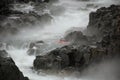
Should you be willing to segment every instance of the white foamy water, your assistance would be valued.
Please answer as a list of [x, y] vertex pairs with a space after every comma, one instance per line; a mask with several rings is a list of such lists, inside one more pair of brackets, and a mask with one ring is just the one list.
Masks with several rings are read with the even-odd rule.
[[[83, 1], [71, 0], [60, 0], [60, 2], [55, 5], [58, 5], [63, 6], [65, 8], [65, 12], [62, 15], [58, 16], [53, 16], [54, 19], [53, 20], [51, 24], [46, 26], [45, 27], [44, 29], [40, 29], [39, 24], [37, 28], [29, 29], [22, 30], [17, 36], [12, 37], [14, 41], [15, 40], [21, 40], [25, 41], [30, 40], [52, 40], [59, 39], [63, 36], [66, 31], [73, 27], [87, 28], [85, 27], [87, 26], [89, 19], [89, 13], [92, 11], [98, 9], [93, 6], [89, 8], [90, 7], [86, 7], [88, 3], [89, 4], [94, 4], [100, 6], [105, 5], [113, 3], [114, 0], [101, 0], [97, 1], [98, 0], [92, 0], [88, 2]], [[43, 73], [39, 74], [38, 74], [30, 68], [33, 66], [33, 62], [35, 58], [35, 56], [28, 56], [26, 53], [27, 49], [18, 49], [14, 48], [9, 50], [8, 49], [8, 53], [10, 53], [10, 55], [14, 60], [16, 64], [23, 73], [25, 76], [29, 77], [30, 80], [90, 80], [88, 79], [83, 79], [77, 78], [73, 76], [66, 76], [62, 77], [54, 75], [48, 75]], [[33, 8], [30, 6], [29, 6], [25, 8], [28, 9], [29, 7]], [[109, 3], [107, 2], [109, 1]]]
[[20, 11], [25, 13], [29, 13], [29, 12], [34, 10], [34, 7], [29, 4], [16, 4], [15, 3], [14, 8], [13, 10]]

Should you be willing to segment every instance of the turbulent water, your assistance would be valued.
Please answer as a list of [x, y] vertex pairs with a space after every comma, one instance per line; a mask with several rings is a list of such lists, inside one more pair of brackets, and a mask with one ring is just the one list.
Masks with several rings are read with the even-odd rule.
[[[15, 36], [11, 36], [13, 41], [26, 41], [33, 40], [31, 41], [42, 40], [47, 41], [52, 44], [52, 43], [57, 44], [59, 45], [58, 40], [63, 37], [66, 31], [74, 27], [77, 27], [81, 29], [81, 30], [85, 28], [86, 28], [87, 25], [89, 20], [89, 14], [91, 11], [95, 11], [98, 8], [102, 6], [109, 6], [111, 4], [117, 4], [119, 0], [93, 0], [89, 1], [71, 0], [60, 0], [59, 2], [54, 4], [55, 5], [59, 5], [66, 9], [64, 9], [63, 13], [59, 14], [61, 15], [53, 16], [54, 19], [50, 25], [46, 25], [45, 28], [41, 29], [40, 30], [40, 26], [37, 27], [33, 29], [26, 29], [22, 30], [19, 34]], [[27, 52], [27, 48], [17, 48], [13, 46], [14, 47], [7, 51], [11, 54], [10, 55], [14, 60], [17, 66], [18, 66], [25, 76], [28, 76], [30, 80], [91, 80], [89, 79], [83, 79], [77, 78], [74, 76], [62, 76], [52, 75], [48, 75], [44, 73], [36, 74], [38, 73], [33, 70], [32, 71], [33, 61], [35, 58], [35, 56], [28, 56], [26, 52]], [[55, 45], [54, 49], [56, 47]], [[29, 8], [31, 8], [30, 6]]]

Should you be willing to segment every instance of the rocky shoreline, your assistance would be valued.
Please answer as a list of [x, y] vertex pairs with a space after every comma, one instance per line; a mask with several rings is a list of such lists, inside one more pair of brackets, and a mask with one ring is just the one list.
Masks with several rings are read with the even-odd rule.
[[[119, 26], [120, 20], [120, 14], [118, 11], [120, 10], [120, 6], [118, 5], [111, 5], [111, 6], [107, 8], [103, 7], [99, 9], [95, 12], [90, 13], [90, 20], [87, 28], [84, 33], [86, 35], [83, 35], [81, 31], [72, 32], [65, 37], [65, 39], [70, 40], [72, 39], [72, 41], [71, 45], [68, 45], [61, 48], [58, 48], [50, 52], [43, 56], [37, 56], [33, 63], [35, 71], [36, 70], [49, 70], [56, 71], [69, 70], [70, 66], [71, 67], [80, 71], [83, 70], [90, 65], [94, 63], [98, 63], [102, 61], [103, 60], [111, 59], [115, 57], [119, 57], [120, 55], [120, 24]], [[82, 44], [78, 42], [84, 41], [85, 42], [85, 44]], [[88, 44], [86, 44], [86, 43], [90, 43]]]
[[[64, 38], [65, 41], [69, 41], [71, 44], [58, 48], [47, 53], [46, 55], [36, 56], [36, 58], [34, 61], [33, 65], [33, 69], [37, 71], [41, 70], [57, 72], [60, 72], [64, 70], [68, 71], [71, 70], [83, 71], [85, 68], [94, 63], [98, 63], [102, 61], [102, 60], [111, 59], [115, 57], [120, 57], [120, 11], [120, 6], [118, 5], [112, 5], [109, 7], [103, 7], [99, 9], [95, 12], [91, 12], [90, 14], [90, 18], [89, 23], [86, 30], [82, 33], [81, 31], [77, 31], [71, 32], [67, 35]], [[22, 73], [15, 64], [15, 63], [5, 50], [1, 50], [0, 53], [0, 80], [30, 80], [26, 77], [24, 77]], [[47, 20], [49, 21], [51, 18], [51, 16], [47, 14], [46, 13], [45, 16], [40, 16], [35, 13], [34, 14], [26, 13], [26, 14], [19, 12], [15, 11], [17, 12], [12, 13], [12, 15], [18, 15], [20, 18], [20, 20], [19, 19], [14, 21], [23, 21], [24, 21], [26, 17], [25, 17], [27, 14], [27, 19], [29, 19], [32, 15], [33, 17], [34, 18], [38, 17], [32, 21], [33, 22], [38, 20], [38, 18], [39, 16], [41, 20], [41, 17], [43, 17], [42, 19], [46, 18], [46, 15], [47, 15]], [[1, 24], [0, 27], [0, 31], [4, 31], [9, 29], [6, 27], [11, 26], [10, 24], [6, 24], [8, 26], [3, 28]], [[16, 31], [16, 28], [9, 28], [10, 32]], [[1, 18], [0, 16], [1, 19], [6, 18], [6, 15], [0, 14]], [[26, 20], [29, 21], [25, 23], [31, 23], [31, 22], [31, 21]], [[0, 32], [1, 34], [3, 33], [1, 32]], [[11, 19], [10, 22], [12, 21]], [[6, 76], [7, 74], [7, 78]]]

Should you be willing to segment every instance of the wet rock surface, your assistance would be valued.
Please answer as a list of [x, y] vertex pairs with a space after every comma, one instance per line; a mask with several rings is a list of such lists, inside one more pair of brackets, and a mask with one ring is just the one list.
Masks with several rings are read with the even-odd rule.
[[[61, 48], [58, 48], [48, 53], [47, 55], [43, 56], [37, 56], [35, 60], [34, 61], [34, 67], [37, 71], [38, 69], [51, 70], [56, 70], [58, 71], [72, 67], [76, 68], [81, 67], [81, 69], [86, 65], [90, 58], [90, 55], [88, 50], [90, 50], [85, 46], [79, 47], [69, 46], [65, 46]], [[84, 48], [82, 51], [81, 48]]]
[[64, 39], [67, 41], [71, 42], [73, 44], [77, 45], [78, 44], [79, 45], [83, 45], [88, 44], [88, 40], [87, 36], [86, 36], [80, 31], [75, 31], [68, 33], [65, 37]]
[[95, 12], [90, 13], [89, 23], [87, 28], [89, 28], [87, 30], [91, 33], [89, 34], [95, 35], [99, 37], [101, 36], [102, 37], [105, 35], [109, 34], [109, 33], [114, 31], [115, 28], [118, 28], [118, 26], [117, 26], [119, 23], [118, 24], [119, 20], [119, 15], [120, 13], [118, 11], [120, 10], [120, 6], [118, 5], [119, 6], [112, 5], [111, 6], [107, 8], [105, 7], [103, 7], [99, 9]]
[[[23, 76], [22, 72], [20, 72], [20, 71], [16, 65], [15, 64], [11, 57], [8, 57], [8, 53], [4, 50], [0, 50], [0, 80], [30, 80], [28, 78]], [[7, 76], [6, 77], [6, 75], [7, 75]]]
[[98, 63], [102, 61], [102, 60], [111, 59], [116, 56], [119, 57], [120, 55], [120, 19], [120, 15], [118, 11], [120, 10], [120, 6], [114, 5], [111, 6], [107, 8], [103, 7], [99, 9], [95, 12], [90, 13], [90, 20], [87, 29], [84, 31], [86, 31], [86, 35], [84, 36], [81, 31], [76, 31], [72, 32], [65, 37], [66, 40], [73, 40], [74, 38], [74, 42], [80, 41], [82, 40], [87, 42], [87, 39], [94, 40], [89, 42], [91, 44], [75, 45], [71, 45], [65, 46], [61, 48], [58, 48], [48, 53], [46, 54], [48, 55], [39, 56], [38, 55], [34, 61], [34, 68], [37, 70], [43, 69], [44, 70], [63, 70], [67, 68], [72, 67], [81, 71], [82, 70], [86, 67], [93, 63]]
[[88, 67], [89, 64], [95, 62], [100, 62], [101, 58], [102, 60], [106, 58], [105, 56], [107, 55], [105, 50], [104, 49], [100, 49], [95, 46], [84, 46], [86, 45], [78, 46], [74, 46], [70, 45], [72, 46], [68, 45], [70, 46], [65, 46], [61, 48], [58, 48], [48, 53], [46, 54], [48, 55], [37, 56], [35, 60], [34, 61], [34, 66], [35, 70], [41, 70], [39, 69], [48, 70], [59, 71], [63, 70], [67, 70], [68, 68], [68, 71], [70, 67], [74, 68], [76, 70], [80, 71], [87, 67]]
[[[90, 35], [92, 32], [92, 35], [94, 35], [99, 38], [100, 36], [100, 40], [99, 44], [100, 42], [100, 47], [105, 48], [107, 49], [108, 53], [112, 53], [110, 54], [114, 55], [118, 54], [119, 56], [120, 50], [119, 52], [120, 48], [120, 37], [119, 39], [120, 35], [120, 23], [119, 25], [120, 21], [120, 13], [118, 11], [120, 10], [120, 6], [118, 5], [119, 6], [113, 5], [109, 6], [111, 7], [106, 8], [104, 7], [97, 10], [97, 12], [94, 12], [90, 14], [90, 21], [88, 27], [88, 33], [89, 31], [91, 32]], [[95, 32], [97, 31], [98, 32], [96, 33], [93, 32], [96, 31]], [[94, 30], [94, 31], [93, 31], [91, 30]]]

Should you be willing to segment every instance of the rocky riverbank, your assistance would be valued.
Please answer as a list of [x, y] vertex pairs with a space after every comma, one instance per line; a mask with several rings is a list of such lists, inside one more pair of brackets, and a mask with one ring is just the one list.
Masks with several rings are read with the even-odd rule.
[[[117, 56], [118, 58], [120, 55], [120, 18], [120, 14], [118, 11], [120, 10], [120, 6], [118, 5], [112, 5], [109, 7], [103, 7], [99, 9], [95, 12], [91, 12], [90, 14], [90, 18], [89, 23], [86, 30], [84, 32], [84, 36], [83, 33], [79, 31], [73, 32], [72, 32], [65, 37], [66, 40], [72, 41], [71, 45], [68, 45], [61, 48], [58, 48], [50, 52], [43, 56], [37, 56], [33, 63], [35, 71], [36, 70], [47, 70], [56, 71], [69, 70], [70, 67], [75, 68], [73, 69], [78, 70], [80, 71], [87, 67], [91, 64], [94, 63], [98, 63], [102, 61], [102, 60], [111, 59]], [[83, 44], [79, 43], [82, 41]]]

